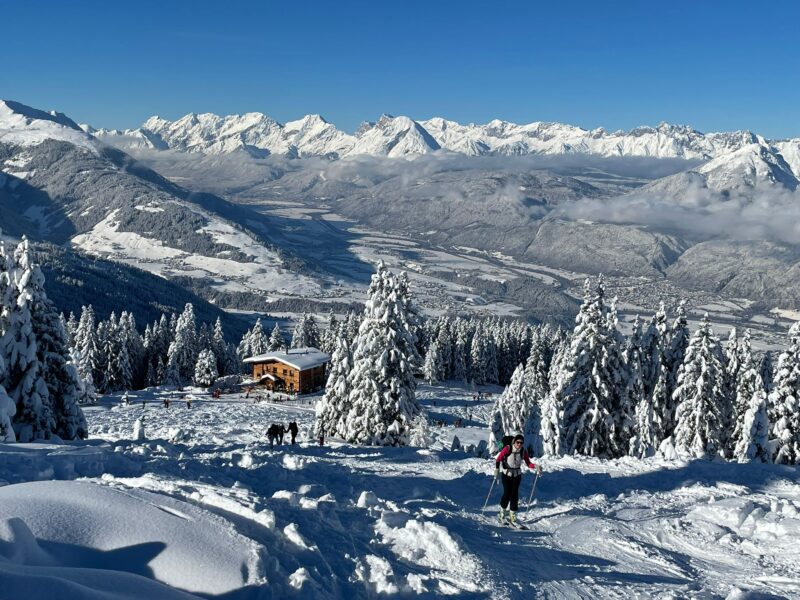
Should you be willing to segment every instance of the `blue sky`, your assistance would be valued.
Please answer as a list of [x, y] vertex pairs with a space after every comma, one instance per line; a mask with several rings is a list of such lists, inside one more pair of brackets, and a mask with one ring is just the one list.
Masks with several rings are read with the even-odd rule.
[[173, 119], [189, 112], [237, 113], [257, 110], [283, 121], [318, 112], [344, 130], [353, 131], [362, 120], [375, 120], [382, 112], [422, 119], [438, 115], [463, 122], [556, 120], [591, 128], [623, 129], [665, 121], [692, 125], [704, 131], [750, 129], [772, 137], [800, 137], [800, 2], [679, 1], [481, 2], [432, 0], [327, 2], [302, 1], [218, 2], [167, 0], [123, 3], [87, 0], [79, 2], [19, 2], [3, 4], [0, 43], [0, 96], [45, 109], [59, 109], [78, 121], [106, 127], [134, 127], [153, 114]]

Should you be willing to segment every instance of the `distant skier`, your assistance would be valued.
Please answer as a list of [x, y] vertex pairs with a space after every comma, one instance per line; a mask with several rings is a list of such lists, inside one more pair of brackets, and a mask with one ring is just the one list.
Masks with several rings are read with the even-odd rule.
[[295, 442], [298, 431], [298, 427], [297, 422], [293, 421], [289, 423], [289, 425], [288, 430], [291, 436], [291, 444], [295, 446]]
[[[501, 523], [505, 523], [507, 518], [511, 524], [516, 524], [519, 496], [519, 490], [522, 477], [522, 467], [523, 461], [531, 469], [535, 469], [537, 474], [541, 474], [541, 467], [533, 463], [524, 447], [524, 436], [518, 433], [509, 445], [505, 445], [496, 457], [495, 463], [495, 477], [503, 483], [503, 494], [500, 504], [499, 518]], [[510, 512], [505, 514], [510, 502]], [[502, 467], [502, 479], [501, 476], [501, 465]]]

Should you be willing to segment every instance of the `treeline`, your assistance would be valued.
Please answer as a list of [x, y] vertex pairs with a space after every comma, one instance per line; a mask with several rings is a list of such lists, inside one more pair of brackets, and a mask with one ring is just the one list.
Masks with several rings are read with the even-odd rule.
[[757, 359], [752, 350], [749, 330], [740, 339], [734, 329], [725, 347], [714, 334], [706, 315], [693, 334], [689, 331], [683, 305], [670, 323], [663, 305], [644, 328], [638, 318], [629, 337], [618, 332], [616, 301], [607, 302], [602, 277], [593, 285], [587, 280], [584, 297], [572, 335], [565, 337], [535, 328], [526, 360], [518, 363], [502, 396], [495, 403], [490, 437], [493, 442], [507, 432], [524, 432], [530, 452], [539, 455], [575, 454], [608, 458], [627, 456], [646, 457], [659, 453], [668, 457], [710, 457], [796, 464], [800, 461], [800, 334], [800, 322], [789, 330], [789, 349], [781, 354], [774, 369], [769, 352]]

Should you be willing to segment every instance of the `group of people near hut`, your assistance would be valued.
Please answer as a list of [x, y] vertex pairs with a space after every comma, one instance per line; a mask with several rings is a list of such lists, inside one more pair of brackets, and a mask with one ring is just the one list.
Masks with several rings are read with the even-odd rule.
[[295, 421], [291, 421], [286, 427], [283, 423], [272, 423], [266, 432], [270, 444], [270, 448], [272, 448], [277, 440], [279, 445], [283, 445], [284, 435], [288, 432], [291, 437], [291, 445], [295, 445], [298, 431], [298, 426]]

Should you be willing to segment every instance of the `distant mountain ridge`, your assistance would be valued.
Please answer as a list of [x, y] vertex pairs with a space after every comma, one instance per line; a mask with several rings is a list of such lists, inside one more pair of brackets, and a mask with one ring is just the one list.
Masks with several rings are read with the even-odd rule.
[[[398, 157], [444, 150], [471, 156], [497, 155], [501, 156], [579, 154], [613, 157], [632, 156], [710, 160], [752, 144], [773, 145], [771, 141], [751, 131], [704, 133], [687, 126], [663, 123], [656, 127], [638, 127], [629, 131], [588, 130], [567, 124], [543, 122], [523, 124], [494, 120], [482, 125], [464, 124], [438, 117], [419, 121], [403, 116], [383, 115], [377, 122], [365, 122], [353, 136], [341, 131], [317, 114], [283, 124], [261, 113], [254, 112], [241, 115], [190, 114], [174, 121], [152, 116], [140, 128], [125, 130], [95, 129], [88, 125], [81, 126], [96, 137], [124, 149], [138, 148], [169, 149], [208, 154], [220, 154], [242, 151], [258, 157], [274, 154], [292, 157], [323, 156], [334, 158], [359, 155]], [[774, 142], [796, 171], [800, 173], [800, 139]]]

